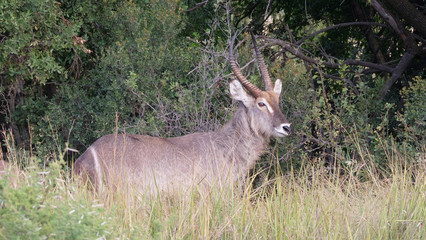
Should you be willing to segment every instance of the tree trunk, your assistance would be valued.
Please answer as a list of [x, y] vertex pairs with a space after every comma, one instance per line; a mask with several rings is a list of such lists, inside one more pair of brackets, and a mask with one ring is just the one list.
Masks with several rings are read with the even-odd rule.
[[426, 16], [421, 12], [412, 4], [407, 0], [386, 0], [392, 7], [393, 10], [397, 12], [399, 16], [403, 18], [411, 25], [421, 34], [423, 38], [426, 38]]
[[[375, 59], [378, 63], [383, 64], [386, 62], [385, 58], [381, 50], [380, 49], [380, 45], [374, 33], [371, 29], [371, 25], [367, 27], [362, 27], [362, 28], [366, 33], [365, 35], [369, 46], [374, 54]], [[351, 0], [350, 3], [354, 14], [356, 18], [360, 21], [364, 22], [368, 22], [369, 20], [365, 15], [358, 1], [356, 0]]]

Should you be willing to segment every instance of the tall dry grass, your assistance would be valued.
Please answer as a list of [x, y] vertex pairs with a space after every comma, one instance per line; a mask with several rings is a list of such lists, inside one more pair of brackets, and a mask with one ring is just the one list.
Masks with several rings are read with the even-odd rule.
[[[275, 179], [266, 179], [255, 187], [250, 177], [242, 189], [236, 188], [213, 188], [208, 196], [200, 196], [195, 189], [184, 196], [146, 196], [130, 188], [125, 195], [114, 192], [94, 193], [73, 180], [69, 170], [61, 164], [60, 153], [48, 168], [41, 169], [36, 164], [39, 159], [25, 152], [17, 152], [8, 157], [11, 161], [0, 180], [0, 239], [181, 239], [426, 239], [425, 221], [426, 217], [426, 164], [423, 153], [418, 159], [411, 159], [409, 165], [405, 155], [396, 151], [387, 155], [392, 173], [390, 177], [384, 178], [378, 174], [373, 165], [363, 164], [364, 173], [362, 182], [358, 176], [359, 166], [354, 166], [350, 169], [344, 169], [345, 174], [339, 173], [339, 169], [333, 174], [320, 166], [306, 162], [301, 170], [285, 173], [277, 173]], [[16, 164], [25, 162], [25, 168]], [[365, 158], [373, 157], [365, 153]]]

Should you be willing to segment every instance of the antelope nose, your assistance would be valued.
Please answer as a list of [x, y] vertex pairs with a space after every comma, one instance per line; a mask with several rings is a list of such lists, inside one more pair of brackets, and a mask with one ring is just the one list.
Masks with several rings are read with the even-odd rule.
[[282, 126], [283, 130], [287, 133], [287, 135], [291, 133], [291, 128], [289, 124], [288, 125], [286, 124]]

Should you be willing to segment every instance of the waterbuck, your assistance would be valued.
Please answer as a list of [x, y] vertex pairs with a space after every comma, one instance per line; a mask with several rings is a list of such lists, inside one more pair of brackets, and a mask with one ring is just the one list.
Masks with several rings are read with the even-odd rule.
[[95, 186], [98, 191], [105, 186], [117, 187], [119, 182], [133, 185], [143, 193], [154, 194], [159, 192], [184, 191], [196, 187], [204, 191], [215, 185], [232, 184], [245, 177], [249, 171], [264, 152], [271, 137], [282, 137], [290, 134], [290, 124], [279, 108], [279, 98], [283, 84], [279, 79], [272, 84], [264, 61], [256, 46], [256, 41], [253, 36], [253, 45], [265, 87], [264, 92], [247, 80], [236, 63], [233, 51], [235, 35], [230, 42], [229, 55], [230, 65], [235, 76], [239, 80], [232, 80], [229, 85], [231, 97], [239, 102], [239, 106], [231, 120], [218, 130], [211, 132], [198, 132], [183, 136], [168, 138], [153, 137], [144, 135], [114, 134], [103, 136], [93, 143], [75, 162], [74, 171]]

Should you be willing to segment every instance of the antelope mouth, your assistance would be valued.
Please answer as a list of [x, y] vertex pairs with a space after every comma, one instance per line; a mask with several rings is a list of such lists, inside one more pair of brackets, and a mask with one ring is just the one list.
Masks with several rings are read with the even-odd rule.
[[290, 135], [291, 131], [291, 129], [290, 124], [281, 124], [279, 127], [275, 128], [274, 128], [276, 133], [278, 137], [282, 137]]

